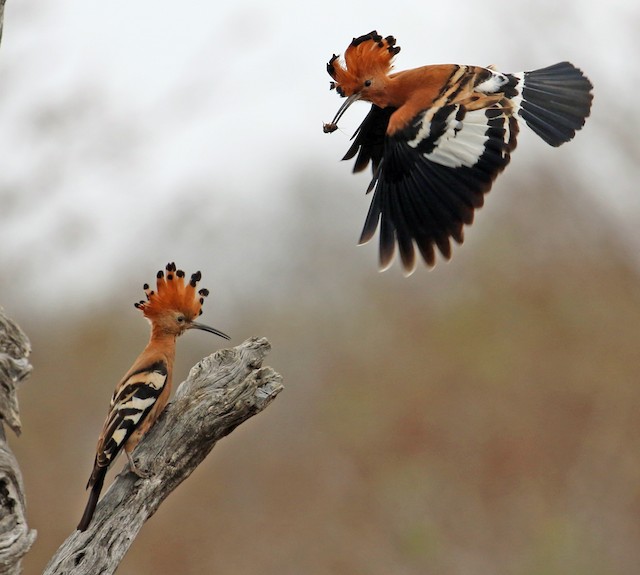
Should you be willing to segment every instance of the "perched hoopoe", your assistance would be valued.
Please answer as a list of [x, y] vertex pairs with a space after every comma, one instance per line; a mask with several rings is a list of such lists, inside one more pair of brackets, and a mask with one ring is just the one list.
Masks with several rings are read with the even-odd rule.
[[176, 269], [174, 262], [166, 265], [166, 273], [161, 270], [157, 274], [157, 287], [155, 292], [145, 283], [144, 288], [147, 299], [134, 304], [151, 323], [151, 334], [149, 343], [116, 387], [112, 397], [108, 414], [98, 441], [93, 469], [87, 486], [91, 491], [87, 505], [78, 527], [80, 531], [86, 530], [93, 516], [108, 468], [123, 448], [128, 458], [131, 471], [141, 477], [147, 476], [137, 469], [131, 453], [143, 436], [151, 427], [165, 407], [170, 395], [177, 337], [189, 329], [201, 329], [229, 340], [227, 335], [213, 328], [194, 321], [201, 314], [204, 301], [209, 292], [204, 288], [196, 292], [196, 287], [201, 278], [201, 272], [195, 272], [185, 286], [185, 272]]
[[397, 241], [403, 266], [409, 274], [415, 267], [414, 242], [428, 266], [435, 265], [435, 246], [447, 260], [451, 257], [450, 237], [462, 244], [463, 226], [473, 223], [474, 209], [480, 207], [496, 176], [505, 168], [516, 145], [519, 117], [549, 145], [558, 146], [572, 139], [590, 113], [592, 85], [579, 69], [567, 61], [530, 72], [506, 74], [489, 67], [453, 65], [433, 65], [392, 73], [392, 59], [400, 50], [392, 36], [384, 38], [375, 31], [352, 40], [344, 55], [344, 67], [335, 54], [326, 67], [333, 80], [330, 87], [346, 98], [332, 122], [324, 125], [324, 132], [335, 132], [338, 121], [353, 102], [363, 100], [373, 103], [371, 109], [353, 136], [354, 141], [343, 159], [356, 158], [353, 172], [359, 172], [372, 162], [373, 178], [366, 192], [375, 191], [359, 243], [370, 241], [380, 223], [380, 266], [384, 270], [391, 265]]

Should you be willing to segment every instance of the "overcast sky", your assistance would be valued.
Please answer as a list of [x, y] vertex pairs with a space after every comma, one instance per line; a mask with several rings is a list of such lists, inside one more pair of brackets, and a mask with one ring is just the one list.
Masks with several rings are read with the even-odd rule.
[[[1, 304], [34, 309], [28, 302], [50, 275], [65, 282], [72, 297], [95, 298], [96, 284], [107, 290], [116, 265], [140, 275], [139, 284], [169, 258], [186, 268], [198, 267], [218, 281], [216, 268], [245, 277], [261, 273], [260, 262], [273, 263], [265, 253], [274, 249], [262, 236], [251, 239], [252, 231], [278, 230], [290, 213], [286, 205], [292, 185], [305, 169], [342, 183], [346, 212], [360, 214], [350, 224], [354, 245], [369, 202], [363, 195], [369, 177], [351, 175], [349, 166], [339, 161], [368, 105], [354, 106], [341, 122], [341, 130], [329, 136], [322, 133], [322, 122], [332, 118], [341, 101], [329, 90], [325, 64], [333, 53], [342, 53], [352, 38], [376, 28], [383, 35], [393, 34], [402, 48], [395, 69], [443, 62], [494, 65], [507, 72], [536, 68], [567, 59], [584, 69], [595, 85], [594, 110], [585, 130], [570, 145], [554, 151], [524, 129], [510, 170], [524, 169], [531, 158], [543, 157], [555, 169], [576, 172], [586, 192], [602, 199], [602, 206], [632, 230], [639, 214], [637, 145], [639, 118], [633, 99], [638, 79], [640, 8], [636, 0], [507, 2], [466, 0], [446, 3], [330, 0], [316, 3], [131, 0], [61, 0], [49, 2], [7, 0], [0, 60], [0, 225]], [[221, 244], [216, 246], [207, 241], [205, 262], [201, 256], [206, 227]], [[617, 138], [618, 128], [627, 134], [628, 140]]]

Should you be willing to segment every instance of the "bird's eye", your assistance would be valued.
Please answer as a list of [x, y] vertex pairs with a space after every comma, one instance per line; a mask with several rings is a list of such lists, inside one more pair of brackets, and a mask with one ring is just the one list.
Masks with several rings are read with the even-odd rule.
[[176, 320], [179, 324], [183, 324], [185, 321], [185, 317], [183, 316], [178, 316], [176, 319]]
[[364, 86], [366, 87], [370, 87], [372, 84], [372, 80], [368, 79], [366, 81], [365, 79]]

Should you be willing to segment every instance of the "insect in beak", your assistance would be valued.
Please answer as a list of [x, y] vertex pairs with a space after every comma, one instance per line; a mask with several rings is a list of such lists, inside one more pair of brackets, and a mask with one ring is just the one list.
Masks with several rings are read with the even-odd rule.
[[329, 133], [335, 131], [337, 128], [337, 123], [352, 103], [353, 103], [361, 98], [361, 93], [354, 93], [346, 99], [340, 107], [335, 116], [333, 120], [329, 124], [324, 124], [323, 128], [325, 133]]

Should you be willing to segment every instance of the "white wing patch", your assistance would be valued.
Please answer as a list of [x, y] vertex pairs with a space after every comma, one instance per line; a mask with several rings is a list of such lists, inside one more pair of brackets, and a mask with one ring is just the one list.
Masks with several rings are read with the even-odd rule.
[[[415, 148], [424, 140], [428, 138], [431, 134], [431, 122], [435, 113], [436, 108], [430, 108], [423, 113], [420, 120], [421, 125], [419, 130], [414, 139], [407, 142], [409, 146]], [[455, 118], [455, 113], [451, 115]], [[458, 109], [456, 106], [456, 111]]]
[[145, 376], [142, 381], [155, 389], [161, 389], [165, 385], [166, 379], [166, 374], [155, 371], [149, 372], [143, 375]]
[[487, 118], [483, 109], [467, 113], [462, 121], [455, 120], [455, 117], [449, 119], [447, 131], [439, 138], [433, 151], [427, 155], [428, 159], [445, 166], [456, 168], [462, 166], [470, 167], [474, 165], [483, 153], [488, 139], [486, 135], [487, 125]]
[[121, 445], [123, 442], [125, 438], [126, 434], [126, 429], [122, 428], [117, 428], [113, 433], [111, 437], [111, 438], [117, 445]]
[[510, 81], [505, 75], [495, 71], [490, 67], [486, 68], [491, 72], [491, 76], [487, 79], [475, 86], [475, 91], [488, 94], [500, 92], [505, 85]]
[[143, 399], [138, 398], [133, 395], [130, 400], [123, 404], [123, 407], [127, 409], [133, 409], [138, 410], [141, 412], [145, 411], [147, 408], [155, 403], [156, 398], [154, 397]]
[[116, 409], [120, 411], [124, 411], [128, 412], [123, 419], [132, 421], [135, 424], [139, 421], [145, 411], [153, 405], [157, 400], [157, 393], [148, 393], [145, 389], [161, 390], [164, 386], [166, 382], [166, 374], [154, 371], [140, 373], [130, 377], [118, 396]]
[[[164, 387], [166, 380], [166, 374], [156, 371], [146, 371], [134, 374], [120, 387], [115, 390], [111, 399], [111, 409], [117, 404], [129, 404], [133, 401], [139, 401], [135, 396], [135, 391], [132, 396], [132, 391], [139, 387], [141, 384], [156, 390], [160, 390]], [[134, 405], [129, 405], [132, 407], [138, 407]], [[143, 405], [140, 409], [144, 409]]]
[[[447, 167], [456, 168], [464, 166], [469, 167], [475, 165], [484, 152], [486, 143], [489, 138], [486, 134], [488, 127], [488, 119], [486, 115], [486, 110], [482, 109], [467, 112], [462, 120], [457, 120], [456, 116], [460, 106], [456, 106], [448, 117], [445, 132], [436, 140], [434, 150], [424, 155], [428, 160]], [[417, 147], [425, 136], [426, 130], [430, 129], [431, 124], [423, 120], [423, 126], [414, 140], [407, 142], [411, 147]]]

